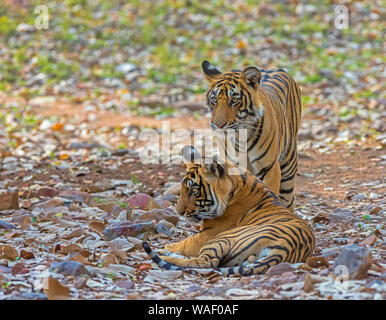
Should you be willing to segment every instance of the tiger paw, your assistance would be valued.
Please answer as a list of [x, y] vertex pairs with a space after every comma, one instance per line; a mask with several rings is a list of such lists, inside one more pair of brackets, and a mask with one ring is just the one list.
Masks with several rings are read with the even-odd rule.
[[171, 243], [166, 245], [165, 244], [164, 250], [166, 250], [170, 252], [179, 253], [181, 253], [181, 251], [179, 243]]

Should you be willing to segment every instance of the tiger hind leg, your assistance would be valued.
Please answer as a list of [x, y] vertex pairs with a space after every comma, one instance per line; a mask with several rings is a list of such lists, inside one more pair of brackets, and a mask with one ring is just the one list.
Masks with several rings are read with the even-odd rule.
[[270, 253], [263, 258], [258, 259], [252, 263], [248, 262], [241, 265], [242, 266], [238, 266], [227, 268], [221, 268], [217, 269], [225, 276], [236, 275], [249, 276], [259, 274], [263, 274], [267, 272], [269, 268], [280, 263], [284, 261], [283, 256], [281, 250], [273, 249], [266, 248]]

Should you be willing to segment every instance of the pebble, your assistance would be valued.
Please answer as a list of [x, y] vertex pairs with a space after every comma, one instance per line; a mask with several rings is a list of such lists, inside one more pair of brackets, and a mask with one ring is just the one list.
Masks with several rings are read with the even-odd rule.
[[337, 208], [331, 215], [329, 219], [329, 223], [331, 224], [344, 223], [351, 223], [357, 220], [356, 216], [355, 216], [351, 210], [347, 209]]
[[11, 190], [9, 189], [4, 193], [0, 194], [0, 211], [3, 210], [19, 209], [19, 193], [18, 189]]

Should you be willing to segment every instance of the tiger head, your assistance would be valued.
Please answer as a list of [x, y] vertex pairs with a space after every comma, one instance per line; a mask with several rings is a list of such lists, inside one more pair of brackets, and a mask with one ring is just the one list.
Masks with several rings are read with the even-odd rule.
[[191, 146], [186, 146], [182, 149], [185, 160], [187, 161], [186, 168], [186, 173], [182, 181], [180, 196], [176, 208], [177, 213], [183, 215], [189, 220], [195, 222], [199, 222], [205, 219], [212, 219], [221, 216], [228, 205], [229, 195], [234, 187], [227, 173], [227, 165], [222, 163], [215, 159], [207, 157], [203, 158], [195, 148]]
[[257, 93], [261, 78], [261, 73], [256, 67], [252, 66], [248, 67], [242, 71], [234, 70], [223, 73], [205, 60], [202, 64], [203, 71], [206, 78], [210, 83], [210, 87], [206, 95], [207, 99], [207, 104], [212, 113], [211, 126], [213, 130], [240, 129], [249, 129], [254, 130], [253, 126], [261, 115], [263, 111], [263, 107], [259, 100]]

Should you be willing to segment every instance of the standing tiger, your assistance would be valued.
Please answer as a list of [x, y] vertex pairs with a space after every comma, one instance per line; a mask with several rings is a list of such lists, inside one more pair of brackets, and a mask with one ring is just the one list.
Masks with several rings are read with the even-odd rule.
[[[263, 183], [255, 176], [249, 172], [229, 162], [221, 163], [214, 159], [202, 158], [195, 148], [186, 145], [183, 149], [184, 156], [190, 153], [188, 158], [187, 171], [182, 182], [180, 197], [176, 208], [178, 213], [189, 219], [197, 222], [201, 221], [200, 232], [179, 242], [166, 245], [165, 249], [183, 256], [160, 256], [151, 250], [148, 244], [144, 242], [143, 247], [153, 260], [162, 268], [173, 270], [196, 268], [214, 268], [226, 275], [236, 274], [247, 275], [264, 273], [272, 266], [282, 262], [296, 263], [305, 261], [307, 257], [312, 255], [314, 247], [314, 239], [312, 231], [308, 223], [283, 206], [276, 195]], [[231, 168], [239, 171], [239, 175], [229, 174]]]
[[[301, 117], [301, 95], [300, 88], [292, 77], [282, 69], [260, 70], [252, 66], [248, 67], [242, 71], [234, 70], [222, 73], [208, 62], [204, 61], [202, 65], [205, 76], [210, 83], [210, 87], [207, 93], [207, 103], [212, 112], [211, 127], [218, 133], [224, 132], [228, 129], [247, 129], [247, 169], [259, 178], [276, 193], [286, 207], [294, 212], [294, 184], [298, 166], [297, 143], [296, 139]], [[227, 156], [226, 147], [219, 145], [228, 160], [232, 161], [231, 157]], [[237, 142], [232, 145], [237, 154], [240, 149]]]

